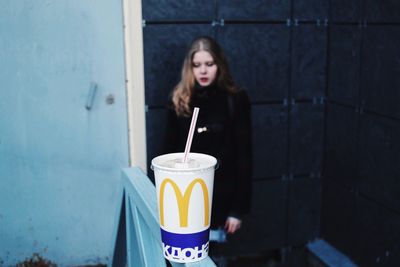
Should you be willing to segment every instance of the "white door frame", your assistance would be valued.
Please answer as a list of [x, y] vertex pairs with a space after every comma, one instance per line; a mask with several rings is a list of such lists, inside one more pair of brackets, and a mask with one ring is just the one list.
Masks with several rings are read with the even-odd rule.
[[142, 15], [142, 8], [140, 0], [123, 0], [124, 26], [125, 57], [126, 71], [126, 88], [128, 115], [129, 148], [130, 166], [138, 166], [147, 174], [146, 132], [145, 114], [144, 73], [143, 46]]

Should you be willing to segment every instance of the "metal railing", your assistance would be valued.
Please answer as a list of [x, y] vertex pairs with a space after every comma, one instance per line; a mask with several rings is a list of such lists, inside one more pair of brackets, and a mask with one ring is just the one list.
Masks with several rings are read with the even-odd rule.
[[[120, 191], [119, 194], [120, 198], [119, 207], [115, 219], [115, 224], [113, 235], [113, 244], [109, 261], [108, 266], [117, 267], [156, 267], [160, 266], [165, 267], [166, 263], [163, 254], [160, 229], [157, 214], [156, 191], [154, 186], [146, 175], [138, 168], [123, 169]], [[217, 265], [208, 257], [205, 259], [197, 262], [184, 264], [180, 263], [170, 262], [173, 267], [212, 267]]]

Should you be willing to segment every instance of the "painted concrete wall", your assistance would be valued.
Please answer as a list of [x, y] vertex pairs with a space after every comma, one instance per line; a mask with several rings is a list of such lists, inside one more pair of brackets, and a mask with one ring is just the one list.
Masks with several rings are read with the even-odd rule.
[[[121, 168], [128, 166], [128, 145], [124, 66], [122, 15], [122, 1], [102, 0], [70, 0], [66, 1], [38, 0], [0, 1], [0, 265], [13, 265], [37, 253], [61, 266], [92, 264], [106, 261], [110, 251], [115, 211], [117, 207], [117, 194]], [[85, 109], [91, 82], [98, 84], [91, 109]], [[111, 94], [114, 101], [105, 101]]]

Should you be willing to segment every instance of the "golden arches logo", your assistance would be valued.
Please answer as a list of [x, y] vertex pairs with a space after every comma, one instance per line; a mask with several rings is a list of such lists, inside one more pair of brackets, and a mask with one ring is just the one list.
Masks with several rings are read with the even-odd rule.
[[159, 198], [160, 203], [159, 208], [160, 206], [160, 224], [164, 227], [164, 193], [166, 185], [170, 183], [175, 193], [178, 206], [179, 213], [180, 219], [180, 227], [188, 227], [188, 221], [189, 203], [192, 192], [194, 187], [197, 183], [200, 184], [202, 189], [204, 202], [204, 226], [208, 226], [210, 218], [209, 217], [209, 196], [207, 187], [205, 183], [202, 179], [198, 178], [192, 181], [189, 185], [185, 191], [183, 196], [180, 190], [176, 183], [169, 178], [165, 178], [161, 184], [160, 189], [160, 194]]

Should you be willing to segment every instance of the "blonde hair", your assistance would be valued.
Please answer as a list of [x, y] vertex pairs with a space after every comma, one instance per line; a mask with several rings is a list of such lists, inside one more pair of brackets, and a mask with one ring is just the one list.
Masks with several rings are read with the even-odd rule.
[[209, 37], [200, 37], [193, 41], [187, 53], [183, 63], [180, 82], [176, 85], [172, 93], [172, 101], [176, 112], [178, 116], [189, 116], [192, 112], [190, 106], [195, 84], [195, 78], [193, 72], [193, 58], [195, 54], [200, 51], [206, 51], [211, 55], [217, 67], [217, 75], [216, 82], [219, 88], [227, 91], [231, 93], [238, 91], [231, 77], [225, 56], [223, 54], [222, 50], [215, 40]]

